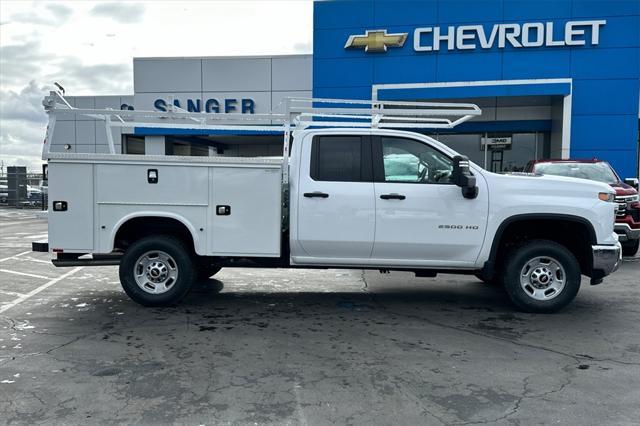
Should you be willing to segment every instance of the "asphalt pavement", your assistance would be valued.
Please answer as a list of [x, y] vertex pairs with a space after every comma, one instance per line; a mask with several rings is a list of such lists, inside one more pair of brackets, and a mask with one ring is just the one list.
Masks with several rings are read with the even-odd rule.
[[412, 274], [333, 270], [223, 269], [214, 279], [198, 283], [184, 302], [175, 308], [144, 308], [127, 299], [118, 282], [117, 267], [54, 268], [47, 253], [30, 253], [30, 241], [46, 237], [46, 222], [34, 212], [2, 208], [0, 218], [0, 424], [271, 424], [275, 425], [372, 424], [598, 424], [638, 424], [640, 412], [640, 258], [625, 259], [619, 271], [597, 286], [590, 286], [586, 278], [575, 302], [557, 315], [525, 314], [515, 311], [503, 291], [466, 276], [440, 275], [436, 278], [415, 278]]

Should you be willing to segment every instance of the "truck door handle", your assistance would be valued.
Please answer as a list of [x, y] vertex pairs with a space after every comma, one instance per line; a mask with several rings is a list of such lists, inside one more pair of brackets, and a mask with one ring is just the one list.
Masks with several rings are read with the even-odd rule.
[[329, 196], [329, 194], [317, 191], [316, 192], [306, 193], [302, 194], [305, 196], [303, 197], [312, 198], [328, 198]]
[[380, 198], [386, 200], [394, 199], [401, 200], [407, 199], [406, 198], [406, 196], [401, 194], [392, 193], [390, 194], [384, 194], [380, 195]]

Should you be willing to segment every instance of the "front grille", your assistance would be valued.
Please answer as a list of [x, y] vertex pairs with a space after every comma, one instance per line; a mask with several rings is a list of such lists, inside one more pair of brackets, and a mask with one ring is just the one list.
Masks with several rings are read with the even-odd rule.
[[622, 217], [626, 216], [628, 204], [637, 199], [637, 195], [628, 195], [626, 196], [615, 196], [614, 200], [617, 203], [616, 214], [617, 217]]

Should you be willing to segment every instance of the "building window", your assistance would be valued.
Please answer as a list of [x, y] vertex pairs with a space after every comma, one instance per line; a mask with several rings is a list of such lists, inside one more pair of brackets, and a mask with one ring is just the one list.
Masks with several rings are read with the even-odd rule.
[[144, 137], [137, 136], [131, 135], [124, 135], [124, 139], [123, 154], [136, 154], [145, 155], [145, 141]]
[[182, 156], [209, 156], [209, 146], [203, 142], [201, 143], [186, 139], [172, 136], [165, 136], [165, 155]]

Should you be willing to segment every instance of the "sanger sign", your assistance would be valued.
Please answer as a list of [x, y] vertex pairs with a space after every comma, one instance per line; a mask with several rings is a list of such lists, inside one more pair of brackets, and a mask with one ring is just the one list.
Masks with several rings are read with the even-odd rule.
[[[497, 45], [501, 49], [509, 45], [515, 48], [571, 46], [599, 45], [600, 28], [606, 24], [606, 20], [589, 20], [587, 21], [570, 21], [565, 23], [563, 36], [558, 38], [554, 37], [554, 22], [531, 22], [522, 24], [514, 23], [494, 24], [488, 34], [483, 25], [469, 25], [441, 27], [429, 27], [415, 28], [413, 36], [413, 48], [417, 52], [439, 51], [444, 43], [447, 50], [471, 50], [479, 47], [483, 49], [490, 49]], [[350, 35], [344, 48], [363, 48], [367, 52], [385, 52], [388, 47], [402, 47], [408, 33], [387, 34], [387, 30], [369, 30], [363, 35]], [[590, 29], [590, 37], [586, 33]]]

